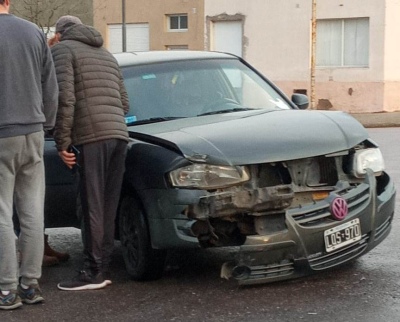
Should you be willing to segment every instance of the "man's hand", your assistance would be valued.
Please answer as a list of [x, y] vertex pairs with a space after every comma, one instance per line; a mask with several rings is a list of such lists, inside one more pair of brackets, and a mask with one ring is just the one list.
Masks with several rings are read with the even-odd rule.
[[61, 158], [66, 165], [71, 169], [76, 163], [76, 158], [75, 154], [71, 152], [68, 152], [65, 150], [61, 151], [58, 152], [58, 153]]

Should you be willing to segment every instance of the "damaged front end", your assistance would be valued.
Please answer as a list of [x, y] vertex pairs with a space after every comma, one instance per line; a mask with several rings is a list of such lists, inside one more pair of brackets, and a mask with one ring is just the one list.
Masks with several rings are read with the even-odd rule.
[[[294, 278], [336, 266], [362, 255], [380, 243], [389, 233], [394, 212], [395, 189], [387, 174], [383, 170], [384, 166], [379, 149], [371, 141], [367, 140], [351, 149], [332, 154], [295, 160], [232, 167], [204, 166], [178, 169], [170, 174], [170, 181], [174, 187], [185, 186], [191, 188], [207, 190], [206, 194], [199, 199], [198, 203], [189, 205], [185, 210], [185, 215], [195, 221], [190, 230], [198, 239], [201, 246], [212, 247], [237, 246], [234, 261], [223, 264], [221, 276], [228, 278], [232, 277], [238, 280], [240, 284], [253, 284]], [[221, 173], [217, 173], [220, 168], [224, 168]]]

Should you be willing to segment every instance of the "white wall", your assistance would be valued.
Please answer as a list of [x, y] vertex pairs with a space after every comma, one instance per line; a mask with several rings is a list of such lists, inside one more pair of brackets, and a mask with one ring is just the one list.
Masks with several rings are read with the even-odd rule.
[[[398, 27], [400, 18], [400, 0], [317, 0], [317, 19], [370, 17], [370, 49], [369, 66], [365, 68], [316, 68], [316, 101], [323, 100], [329, 101], [330, 109], [343, 110], [351, 112], [380, 111], [400, 110], [400, 87], [400, 60], [398, 56], [399, 51], [400, 27]], [[244, 16], [244, 46], [243, 57], [251, 64], [276, 83], [289, 95], [296, 89], [306, 89], [310, 93], [310, 61], [312, 0], [205, 0], [205, 17], [213, 17], [223, 14]], [[386, 83], [390, 79], [390, 84]]]
[[385, 35], [384, 52], [384, 58], [385, 64], [384, 75], [386, 80], [393, 81], [400, 81], [400, 0], [391, 0], [386, 2], [386, 10], [385, 14], [386, 16], [385, 23], [387, 31]]
[[214, 16], [224, 13], [229, 15], [240, 14], [245, 15], [244, 33], [245, 43], [244, 53], [243, 57], [251, 64], [255, 67], [265, 72], [271, 79], [278, 80], [284, 80], [293, 79], [305, 81], [309, 75], [309, 24], [311, 12], [309, 7], [301, 4], [297, 8], [297, 4], [303, 1], [285, 0], [209, 0], [205, 0], [205, 16]]

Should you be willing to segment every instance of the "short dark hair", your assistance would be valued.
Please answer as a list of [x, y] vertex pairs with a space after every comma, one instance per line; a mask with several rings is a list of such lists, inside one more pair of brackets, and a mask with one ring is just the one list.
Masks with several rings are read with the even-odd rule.
[[0, 5], [3, 5], [5, 1], [6, 0], [0, 0]]

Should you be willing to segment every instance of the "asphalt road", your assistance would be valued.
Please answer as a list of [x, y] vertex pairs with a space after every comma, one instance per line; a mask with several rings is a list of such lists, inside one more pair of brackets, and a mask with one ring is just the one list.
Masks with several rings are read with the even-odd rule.
[[[114, 276], [112, 285], [103, 290], [75, 292], [65, 292], [57, 290], [56, 285], [60, 280], [73, 276], [82, 263], [80, 233], [78, 229], [47, 229], [51, 243], [57, 250], [68, 250], [71, 254], [70, 261], [55, 267], [44, 268], [41, 285], [46, 300], [44, 304], [32, 305], [25, 305], [20, 309], [8, 312], [0, 311], [0, 322], [25, 321], [156, 321], [316, 321], [322, 322], [353, 321], [374, 322], [378, 321], [395, 322], [400, 321], [400, 253], [398, 249], [400, 242], [400, 192], [396, 199], [397, 210], [392, 231], [388, 238], [374, 250], [352, 263], [335, 270], [304, 278], [284, 282], [248, 287], [239, 287], [235, 281], [224, 280], [219, 277], [220, 267], [226, 256], [226, 252], [204, 250], [172, 253], [168, 261], [169, 265], [163, 278], [158, 281], [142, 283], [131, 281], [125, 271], [120, 249], [117, 245], [113, 259], [112, 272]], [[373, 139], [380, 144], [386, 163], [387, 170], [391, 175], [400, 191], [400, 150], [398, 142], [400, 135], [400, 128], [370, 128], [369, 131]]]

